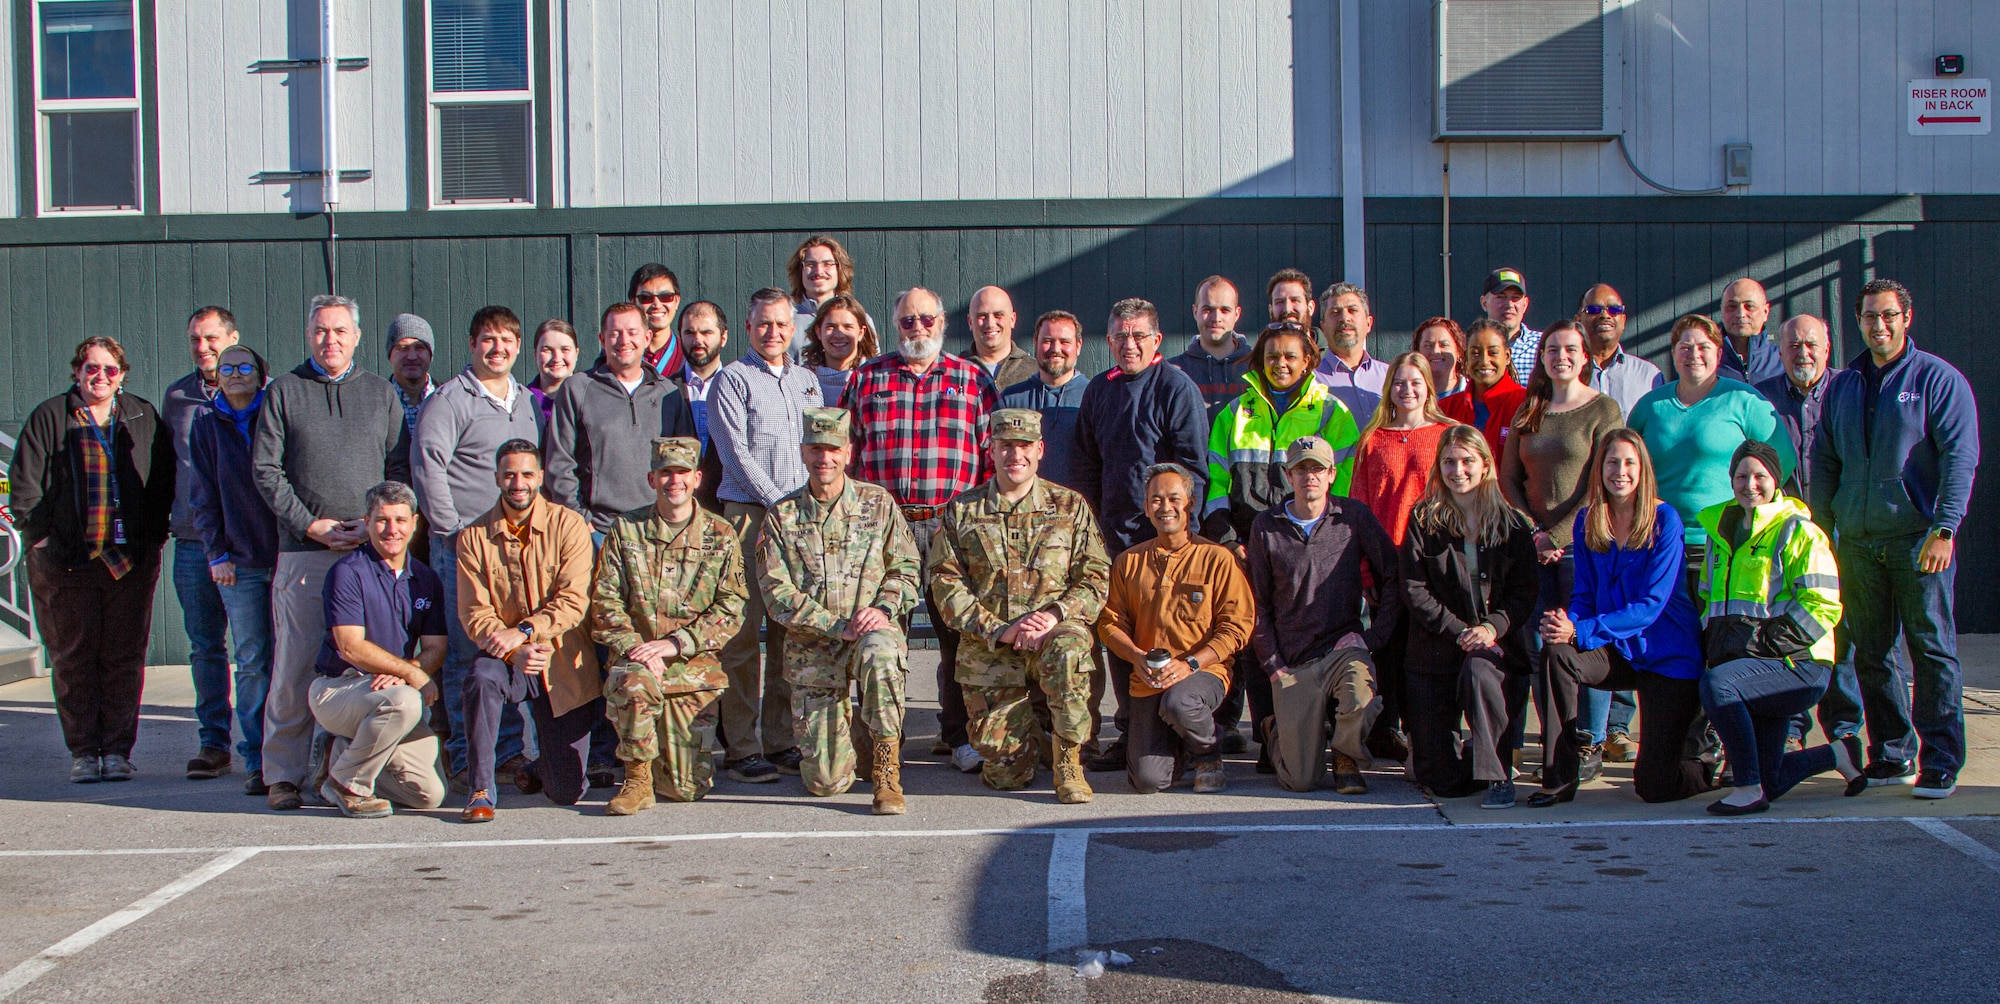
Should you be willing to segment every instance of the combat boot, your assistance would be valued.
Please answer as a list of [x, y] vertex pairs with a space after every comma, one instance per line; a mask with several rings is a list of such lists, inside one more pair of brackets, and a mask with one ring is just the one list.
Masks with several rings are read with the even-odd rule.
[[907, 805], [900, 782], [900, 736], [892, 735], [874, 739], [872, 763], [873, 793], [872, 813], [878, 815], [898, 815], [907, 812]]
[[1091, 802], [1095, 795], [1087, 781], [1081, 760], [1081, 747], [1077, 744], [1057, 738], [1055, 759], [1056, 791], [1059, 802], [1066, 804], [1077, 804]]
[[607, 803], [605, 814], [615, 816], [632, 815], [656, 804], [653, 787], [652, 760], [642, 761], [625, 761], [625, 779], [619, 791]]

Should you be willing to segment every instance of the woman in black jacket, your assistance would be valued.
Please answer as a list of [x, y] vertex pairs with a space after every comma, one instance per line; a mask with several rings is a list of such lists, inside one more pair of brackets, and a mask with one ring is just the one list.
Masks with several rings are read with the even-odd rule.
[[75, 783], [128, 780], [135, 771], [129, 759], [135, 741], [154, 592], [174, 494], [175, 458], [171, 439], [152, 403], [120, 391], [128, 370], [121, 345], [114, 339], [98, 335], [79, 343], [72, 362], [74, 386], [33, 409], [21, 433], [11, 471], [11, 509], [25, 544], [37, 624], [50, 656], [56, 707], [73, 762], [70, 777]]
[[[1409, 627], [1405, 685], [1405, 716], [1410, 735], [1412, 779], [1438, 797], [1460, 797], [1487, 790], [1482, 808], [1509, 808], [1516, 802], [1510, 761], [1510, 725], [1524, 712], [1531, 664], [1515, 629], [1534, 614], [1539, 582], [1532, 527], [1526, 517], [1506, 503], [1499, 490], [1493, 458], [1484, 436], [1471, 426], [1456, 425], [1444, 432], [1423, 499], [1416, 505], [1400, 556]], [[1470, 740], [1462, 743], [1458, 735], [1461, 717], [1470, 721]]]

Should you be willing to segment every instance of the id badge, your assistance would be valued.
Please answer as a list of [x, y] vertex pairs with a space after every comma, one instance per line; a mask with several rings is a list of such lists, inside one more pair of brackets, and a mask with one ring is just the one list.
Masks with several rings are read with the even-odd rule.
[[114, 517], [113, 526], [113, 543], [119, 545], [126, 545], [128, 542], [126, 536], [122, 518]]

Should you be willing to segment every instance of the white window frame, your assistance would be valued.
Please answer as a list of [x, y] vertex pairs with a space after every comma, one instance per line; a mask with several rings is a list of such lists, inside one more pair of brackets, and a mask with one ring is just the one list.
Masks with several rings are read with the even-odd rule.
[[[35, 0], [31, 5], [31, 34], [35, 147], [39, 196], [38, 215], [71, 217], [143, 215], [147, 170], [147, 152], [144, 145], [143, 66], [141, 55], [144, 42], [138, 0], [125, 0], [132, 17], [134, 97], [44, 100], [43, 95], [43, 46], [42, 15], [46, 0]], [[49, 118], [54, 114], [97, 112], [103, 111], [132, 112], [134, 126], [134, 208], [66, 208], [53, 205], [52, 163], [49, 134]]]
[[[518, 91], [442, 92], [435, 90], [435, 13], [433, 0], [424, 0], [427, 138], [429, 173], [428, 205], [434, 211], [536, 209], [538, 191], [536, 135], [539, 111], [535, 95], [537, 68], [535, 61], [535, 5], [533, 0], [524, 0], [527, 67], [527, 88]], [[525, 161], [527, 186], [526, 198], [521, 201], [493, 202], [446, 202], [443, 197], [443, 167], [441, 157], [440, 108], [475, 105], [524, 105], [527, 109], [527, 120]]]

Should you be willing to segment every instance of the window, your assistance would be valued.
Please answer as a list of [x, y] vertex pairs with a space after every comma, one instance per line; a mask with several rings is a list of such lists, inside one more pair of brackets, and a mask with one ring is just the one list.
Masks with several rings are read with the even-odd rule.
[[36, 124], [43, 213], [134, 213], [140, 211], [140, 114], [138, 82], [138, 43], [133, 0], [41, 0], [35, 4]]
[[534, 204], [534, 104], [530, 69], [528, 0], [431, 0], [430, 125], [433, 164], [432, 199], [436, 207]]

